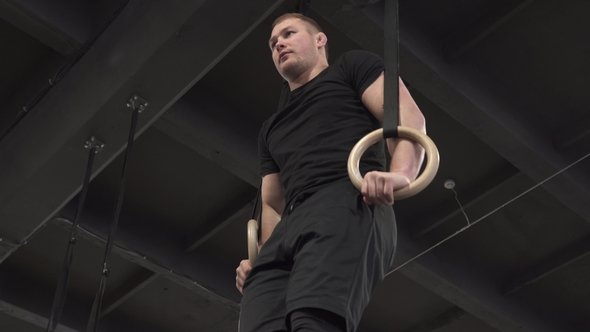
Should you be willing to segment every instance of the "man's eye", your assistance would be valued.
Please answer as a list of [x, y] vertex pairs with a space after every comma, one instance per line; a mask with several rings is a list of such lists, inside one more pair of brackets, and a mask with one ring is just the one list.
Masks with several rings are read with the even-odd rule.
[[288, 31], [287, 33], [286, 31], [286, 36], [289, 36], [295, 32], [292, 31]]

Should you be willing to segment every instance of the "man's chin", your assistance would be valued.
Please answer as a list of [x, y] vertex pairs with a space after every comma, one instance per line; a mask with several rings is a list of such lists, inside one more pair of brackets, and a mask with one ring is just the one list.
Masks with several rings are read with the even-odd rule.
[[280, 67], [279, 68], [279, 72], [284, 79], [289, 80], [288, 78], [296, 77], [297, 75], [297, 67], [295, 64], [289, 63], [282, 63]]

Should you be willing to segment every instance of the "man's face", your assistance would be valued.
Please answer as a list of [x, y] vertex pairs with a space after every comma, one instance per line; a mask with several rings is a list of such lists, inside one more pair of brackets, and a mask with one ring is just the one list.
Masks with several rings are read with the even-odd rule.
[[272, 59], [278, 71], [283, 77], [289, 81], [297, 77], [315, 63], [315, 58], [320, 55], [316, 42], [315, 34], [309, 32], [310, 29], [305, 22], [295, 18], [291, 18], [283, 21], [275, 26], [272, 31], [269, 43], [272, 53]]

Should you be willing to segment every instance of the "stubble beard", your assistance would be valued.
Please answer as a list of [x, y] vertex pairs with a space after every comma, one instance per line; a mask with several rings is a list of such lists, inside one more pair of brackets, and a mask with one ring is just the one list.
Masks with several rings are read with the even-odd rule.
[[294, 59], [287, 59], [285, 63], [282, 63], [279, 71], [282, 77], [289, 82], [293, 81], [301, 75], [305, 70], [305, 65], [299, 57]]

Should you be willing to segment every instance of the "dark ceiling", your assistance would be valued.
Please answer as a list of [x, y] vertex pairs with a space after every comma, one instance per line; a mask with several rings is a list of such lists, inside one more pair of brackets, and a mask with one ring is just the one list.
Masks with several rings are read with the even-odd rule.
[[[89, 152], [83, 145], [91, 136], [106, 144], [96, 156], [88, 194], [81, 217], [65, 308], [58, 331], [84, 331], [101, 276], [103, 255], [117, 196], [132, 113], [125, 103], [136, 94], [150, 103], [139, 116], [138, 130], [125, 176], [126, 188], [101, 314], [100, 331], [236, 331], [240, 296], [234, 285], [235, 269], [246, 256], [246, 228], [259, 180], [255, 142], [260, 124], [277, 109], [281, 81], [271, 62], [267, 44], [271, 20], [285, 12], [295, 11], [298, 1], [264, 0], [125, 1], [121, 0], [0, 0], [0, 331], [45, 332], [78, 201]], [[590, 331], [590, 159], [581, 159], [590, 153], [590, 33], [588, 1], [508, 0], [400, 0], [401, 73], [426, 117], [429, 136], [438, 144], [442, 164], [432, 184], [421, 194], [395, 204], [399, 230], [396, 268], [377, 290], [364, 316], [358, 332], [491, 332], [495, 331], [566, 332]], [[383, 54], [383, 0], [312, 0], [309, 15], [323, 26], [329, 38], [331, 59], [352, 48]], [[454, 192], [442, 186], [448, 178], [455, 182]]]

